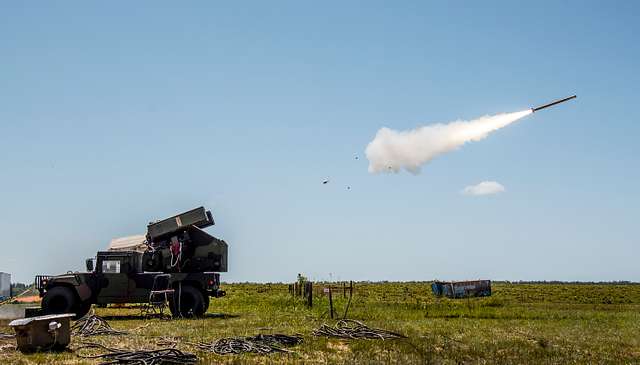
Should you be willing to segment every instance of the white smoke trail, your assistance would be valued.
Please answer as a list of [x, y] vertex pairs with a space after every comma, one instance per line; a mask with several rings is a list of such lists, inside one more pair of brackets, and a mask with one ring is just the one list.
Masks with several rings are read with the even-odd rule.
[[398, 131], [387, 128], [380, 128], [375, 137], [368, 145], [365, 152], [369, 162], [369, 172], [373, 173], [388, 172], [397, 172], [403, 168], [415, 174], [419, 172], [421, 166], [429, 162], [438, 155], [455, 150], [467, 142], [482, 140], [491, 132], [504, 127], [532, 113], [530, 109], [518, 112], [498, 114], [491, 116], [485, 116], [469, 121], [456, 121], [445, 124], [435, 124], [421, 127], [408, 131]]

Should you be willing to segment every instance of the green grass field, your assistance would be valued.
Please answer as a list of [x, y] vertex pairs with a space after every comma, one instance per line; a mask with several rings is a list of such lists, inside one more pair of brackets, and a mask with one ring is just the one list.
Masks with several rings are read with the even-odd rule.
[[[111, 308], [97, 309], [96, 314], [107, 318], [113, 328], [131, 331], [131, 335], [123, 337], [111, 336], [93, 337], [89, 340], [117, 347], [134, 349], [155, 347], [162, 336], [177, 336], [183, 341], [212, 341], [221, 337], [253, 335], [260, 333], [304, 334], [304, 343], [292, 348], [293, 354], [219, 356], [201, 352], [186, 344], [178, 344], [179, 349], [196, 353], [203, 363], [442, 363], [551, 363], [556, 364], [579, 363], [640, 363], [640, 285], [554, 284], [523, 284], [493, 283], [493, 297], [455, 300], [433, 298], [429, 282], [409, 283], [358, 283], [347, 317], [363, 321], [371, 327], [384, 328], [405, 334], [409, 338], [400, 340], [346, 340], [311, 337], [311, 331], [323, 323], [335, 323], [328, 316], [328, 299], [316, 295], [313, 309], [307, 308], [302, 299], [292, 297], [284, 284], [229, 284], [224, 286], [228, 296], [213, 300], [206, 318], [190, 320], [140, 319], [138, 308]], [[57, 364], [98, 363], [78, 358], [74, 353], [24, 355], [5, 349], [0, 355], [0, 363], [30, 364], [37, 363]], [[336, 311], [342, 316], [346, 303], [341, 291], [334, 295]], [[77, 347], [81, 339], [74, 338], [70, 348]], [[9, 332], [9, 328], [2, 326], [0, 332]]]

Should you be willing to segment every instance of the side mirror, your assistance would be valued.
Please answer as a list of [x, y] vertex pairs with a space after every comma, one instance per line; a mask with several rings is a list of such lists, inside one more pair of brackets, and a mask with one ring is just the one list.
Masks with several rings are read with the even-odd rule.
[[92, 258], [88, 258], [90, 259], [86, 259], [86, 266], [87, 272], [93, 272], [94, 270], [94, 259]]

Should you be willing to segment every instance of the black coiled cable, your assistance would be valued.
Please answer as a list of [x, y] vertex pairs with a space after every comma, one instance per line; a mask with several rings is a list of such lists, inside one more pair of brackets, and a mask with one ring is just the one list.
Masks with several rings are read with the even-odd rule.
[[260, 334], [252, 337], [240, 337], [222, 338], [210, 343], [202, 342], [194, 344], [198, 349], [220, 355], [247, 353], [264, 354], [268, 354], [276, 352], [291, 352], [283, 348], [283, 346], [293, 346], [302, 342], [302, 337], [297, 335], [292, 336], [281, 334]]
[[116, 330], [111, 327], [106, 320], [94, 314], [92, 314], [82, 318], [75, 322], [71, 328], [71, 333], [76, 336], [85, 337], [91, 336], [106, 335], [124, 335], [128, 332]]
[[362, 338], [367, 339], [380, 339], [384, 340], [388, 339], [407, 338], [404, 335], [386, 330], [368, 327], [368, 326], [359, 321], [346, 319], [338, 321], [335, 326], [330, 326], [326, 324], [323, 324], [311, 333], [315, 336], [354, 339], [358, 339]]
[[[168, 364], [187, 365], [196, 364], [198, 360], [196, 355], [178, 350], [174, 348], [164, 348], [153, 350], [128, 350], [108, 347], [97, 343], [84, 342], [81, 346], [75, 349], [77, 356], [88, 359], [101, 359], [106, 360], [100, 363], [104, 365], [111, 364], [144, 365], [155, 365]], [[91, 349], [103, 350], [103, 353], [94, 355], [83, 355], [79, 351]]]

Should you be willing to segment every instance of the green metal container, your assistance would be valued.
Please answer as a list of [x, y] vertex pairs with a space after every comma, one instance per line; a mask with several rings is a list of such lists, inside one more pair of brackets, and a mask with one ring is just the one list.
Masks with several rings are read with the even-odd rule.
[[72, 313], [68, 314], [58, 314], [18, 319], [8, 324], [15, 330], [16, 334], [17, 348], [24, 353], [28, 353], [42, 351], [60, 351], [65, 349], [70, 342], [70, 319], [75, 315]]

